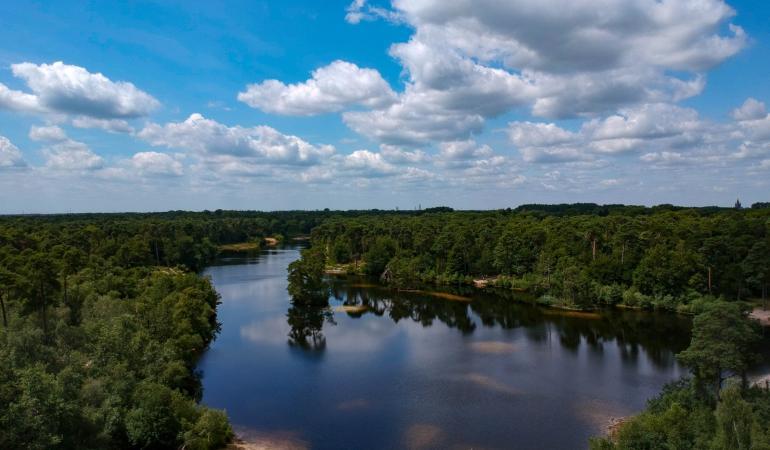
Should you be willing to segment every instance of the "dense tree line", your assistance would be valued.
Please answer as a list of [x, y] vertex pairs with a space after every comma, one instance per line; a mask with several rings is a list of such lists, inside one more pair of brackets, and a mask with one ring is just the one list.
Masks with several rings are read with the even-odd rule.
[[327, 262], [385, 278], [394, 285], [404, 287], [423, 282], [470, 284], [474, 278], [491, 277], [498, 286], [528, 290], [545, 302], [580, 307], [623, 304], [628, 306], [695, 311], [704, 295], [731, 299], [766, 298], [770, 284], [770, 209], [682, 208], [667, 205], [651, 208], [616, 205], [579, 204], [575, 205], [526, 205], [517, 209], [485, 212], [421, 212], [416, 214], [368, 215], [328, 218], [312, 232], [312, 243], [324, 250]]
[[207, 279], [195, 274], [215, 256], [219, 244], [256, 240], [269, 235], [305, 234], [322, 221], [325, 213], [288, 212], [280, 213], [234, 212], [219, 211], [198, 213], [175, 212], [154, 214], [94, 214], [0, 217], [0, 418], [0, 448], [61, 449], [158, 448], [214, 449], [222, 446], [233, 434], [224, 413], [197, 405], [202, 393], [195, 367], [198, 357], [217, 333], [216, 309], [218, 296]]

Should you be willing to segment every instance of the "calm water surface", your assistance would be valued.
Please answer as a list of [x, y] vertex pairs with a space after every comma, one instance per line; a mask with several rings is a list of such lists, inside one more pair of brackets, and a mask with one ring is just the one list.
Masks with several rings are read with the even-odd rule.
[[509, 298], [472, 291], [445, 298], [428, 292], [399, 293], [357, 280], [336, 280], [329, 308], [292, 306], [286, 290], [286, 267], [299, 256], [296, 249], [266, 251], [257, 257], [224, 259], [206, 271], [223, 299], [218, 313], [223, 329], [201, 361], [205, 404], [226, 409], [237, 431], [248, 438], [288, 448], [340, 449], [452, 448], [585, 449], [588, 437], [603, 432], [608, 419], [639, 411], [661, 386], [683, 374], [674, 357], [689, 341], [689, 321], [673, 316], [618, 311], [600, 314], [567, 314], [514, 302]]

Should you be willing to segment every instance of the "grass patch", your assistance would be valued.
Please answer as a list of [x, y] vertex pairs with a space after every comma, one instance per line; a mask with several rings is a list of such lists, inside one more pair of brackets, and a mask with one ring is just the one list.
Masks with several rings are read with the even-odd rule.
[[257, 242], [242, 242], [244, 243], [227, 244], [218, 246], [220, 251], [241, 252], [256, 251], [261, 249], [261, 245]]

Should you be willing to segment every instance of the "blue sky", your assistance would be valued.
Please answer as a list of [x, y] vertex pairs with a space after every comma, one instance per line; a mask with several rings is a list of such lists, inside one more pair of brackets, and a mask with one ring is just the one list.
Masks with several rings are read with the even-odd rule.
[[407, 208], [442, 204], [462, 208], [498, 208], [533, 202], [668, 203], [691, 205], [731, 204], [738, 196], [746, 203], [770, 199], [770, 121], [765, 104], [770, 100], [770, 6], [766, 2], [706, 0], [626, 0], [478, 1], [400, 0], [377, 2], [351, 1], [135, 2], [0, 2], [0, 213], [234, 208], [238, 209]]

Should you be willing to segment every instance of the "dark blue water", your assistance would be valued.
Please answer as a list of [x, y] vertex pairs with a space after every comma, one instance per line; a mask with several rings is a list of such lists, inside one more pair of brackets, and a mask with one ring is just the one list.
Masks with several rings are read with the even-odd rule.
[[218, 312], [223, 330], [200, 363], [204, 389], [203, 404], [226, 409], [237, 431], [247, 439], [274, 448], [359, 449], [428, 448], [476, 448], [559, 449], [586, 448], [588, 437], [603, 432], [609, 419], [635, 413], [667, 382], [679, 377], [683, 372], [673, 356], [688, 344], [689, 322], [679, 317], [631, 312], [610, 312], [599, 314], [567, 314], [512, 301], [511, 297], [473, 292], [453, 292], [460, 297], [443, 298], [429, 292], [398, 293], [356, 280], [337, 280], [329, 309], [293, 307], [286, 291], [286, 266], [299, 255], [295, 249], [268, 251], [254, 258], [226, 259], [206, 270], [223, 300]]

